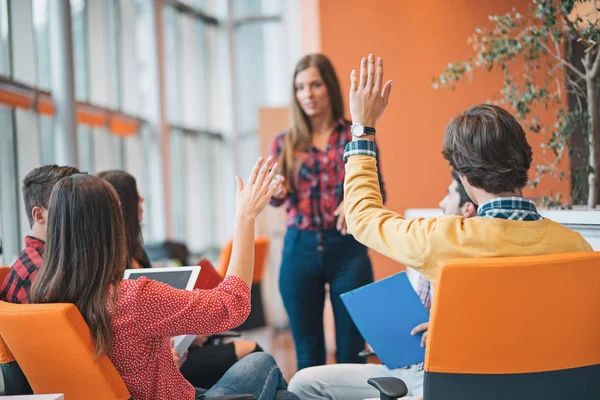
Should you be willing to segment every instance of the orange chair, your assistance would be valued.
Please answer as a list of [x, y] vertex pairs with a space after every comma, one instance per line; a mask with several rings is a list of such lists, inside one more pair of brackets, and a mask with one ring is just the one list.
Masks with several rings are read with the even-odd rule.
[[[253, 283], [261, 282], [264, 274], [270, 241], [269, 237], [265, 236], [260, 236], [255, 239], [255, 249], [254, 266]], [[218, 271], [223, 278], [227, 271], [232, 252], [233, 244], [233, 240], [230, 240], [223, 248], [219, 257], [219, 269]]]
[[[270, 241], [268, 237], [264, 236], [260, 236], [255, 239], [255, 250], [254, 265], [253, 282], [251, 290], [251, 311], [247, 320], [239, 327], [235, 330], [241, 331], [266, 326], [264, 308], [262, 302], [262, 298], [261, 283], [264, 276]], [[231, 256], [234, 241], [230, 240], [224, 247], [219, 258], [219, 274], [224, 277], [226, 274]]]
[[10, 267], [6, 266], [0, 266], [0, 286], [1, 286], [9, 272], [10, 272]]
[[75, 306], [71, 304], [29, 304], [23, 305], [0, 302], [0, 334], [10, 348], [33, 389], [36, 394], [64, 393], [66, 399], [124, 400], [131, 397], [122, 379], [106, 354], [94, 359], [92, 336], [83, 318]]
[[[7, 364], [11, 362], [15, 361], [14, 357], [0, 336], [0, 364]], [[10, 271], [10, 267], [2, 266], [0, 269], [0, 287]]]
[[[600, 252], [579, 253], [528, 257], [453, 260], [445, 262], [431, 313], [425, 368], [424, 400], [494, 400], [498, 399], [529, 400], [600, 399], [600, 300]], [[401, 390], [382, 393], [382, 398], [398, 398]], [[393, 378], [387, 378], [379, 386], [393, 383]]]

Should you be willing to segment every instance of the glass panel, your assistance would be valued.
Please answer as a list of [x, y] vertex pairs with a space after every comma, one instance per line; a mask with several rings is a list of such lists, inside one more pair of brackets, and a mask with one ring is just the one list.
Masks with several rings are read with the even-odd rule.
[[75, 91], [76, 99], [80, 101], [87, 101], [89, 97], [88, 75], [87, 32], [86, 0], [70, 0], [71, 6], [72, 28], [75, 78]]
[[180, 119], [179, 110], [180, 76], [178, 68], [180, 64], [179, 57], [179, 35], [177, 23], [178, 19], [178, 11], [171, 7], [165, 7], [163, 12], [164, 30], [164, 39], [165, 47], [164, 51], [165, 57], [164, 61], [166, 78], [166, 95], [168, 120], [175, 124], [180, 124]]
[[[41, 158], [41, 147], [39, 129], [39, 119], [37, 114], [31, 111], [17, 109], [15, 112], [16, 116], [18, 178], [19, 185], [30, 171], [42, 165]], [[30, 233], [30, 228], [27, 216], [25, 212], [23, 212], [20, 219], [21, 233], [26, 235]], [[20, 208], [25, 211], [23, 199], [20, 197]]]
[[32, 86], [36, 86], [37, 74], [36, 76], [35, 46], [33, 29], [32, 10], [31, 0], [23, 0], [19, 1], [12, 1], [10, 5], [10, 18], [12, 30], [12, 48], [13, 64], [19, 68], [14, 68], [13, 73], [13, 78], [18, 81]]
[[233, 0], [233, 15], [235, 19], [250, 16], [255, 16], [260, 15], [261, 11], [261, 0]]
[[161, 147], [160, 142], [157, 137], [156, 132], [152, 131], [149, 126], [142, 127], [142, 133], [144, 145], [144, 155], [146, 162], [145, 166], [146, 170], [148, 186], [146, 206], [145, 208], [147, 221], [151, 221], [148, 225], [149, 234], [147, 238], [147, 242], [165, 240], [166, 236], [165, 192], [165, 188], [161, 156]]
[[209, 115], [209, 126], [210, 130], [220, 132], [226, 136], [230, 136], [233, 129], [233, 99], [232, 88], [230, 55], [228, 49], [228, 42], [227, 33], [225, 30], [209, 26], [206, 26], [207, 46], [207, 52], [206, 56], [208, 73], [208, 92], [210, 100], [209, 105], [210, 110]]
[[258, 125], [258, 108], [265, 103], [265, 85], [264, 34], [262, 25], [245, 25], [236, 29], [235, 39], [236, 69], [236, 94], [235, 98], [238, 116], [238, 126], [240, 132], [247, 132], [255, 130]]
[[110, 77], [108, 80], [110, 88], [110, 107], [114, 109], [121, 109], [120, 83], [120, 68], [121, 62], [120, 55], [121, 33], [119, 0], [108, 0], [107, 20], [108, 28], [108, 63], [110, 68], [108, 77]]
[[118, 136], [110, 134], [106, 127], [98, 127], [93, 129], [93, 147], [95, 164], [94, 165], [93, 173], [96, 173], [107, 170], [119, 169], [123, 169], [123, 158], [121, 142], [121, 138]]
[[151, 121], [157, 121], [157, 117], [160, 107], [159, 103], [158, 84], [158, 63], [156, 49], [156, 26], [153, 5], [155, 3], [145, 0], [136, 0], [136, 15], [135, 19], [136, 35], [136, 54], [137, 58], [136, 67], [136, 79], [138, 87], [139, 99], [139, 110], [145, 118]]
[[225, 19], [227, 14], [227, 1], [215, 0], [197, 0], [198, 6], [206, 15], [220, 19]]
[[89, 53], [89, 86], [90, 90], [89, 94], [90, 102], [98, 105], [110, 107], [110, 73], [111, 69], [110, 64], [109, 50], [108, 19], [108, 0], [95, 0], [87, 2], [87, 21], [88, 35], [86, 43]]
[[201, 135], [186, 135], [185, 142], [186, 180], [186, 196], [189, 200], [185, 212], [188, 221], [186, 232], [186, 242], [189, 250], [193, 253], [197, 253], [206, 249], [209, 241], [214, 232], [209, 220], [210, 213], [215, 211], [213, 200], [214, 192], [209, 184], [209, 180], [208, 174], [212, 166], [208, 164], [209, 160], [208, 155], [207, 139]]
[[180, 55], [180, 63], [179, 68], [182, 83], [180, 95], [181, 121], [184, 126], [196, 129], [205, 128], [207, 125], [207, 109], [206, 92], [207, 88], [206, 75], [206, 66], [203, 62], [202, 54], [205, 50], [204, 39], [204, 30], [202, 24], [196, 19], [186, 15], [180, 14], [178, 21], [180, 44], [181, 48]]
[[8, 0], [0, 0], [0, 74], [7, 76], [11, 76], [10, 59], [9, 27]]
[[[140, 134], [137, 134], [123, 139], [124, 151], [124, 156], [125, 170], [134, 176], [136, 180], [139, 193], [145, 200], [143, 206], [146, 211], [148, 208], [148, 202], [150, 197], [147, 185], [147, 178], [145, 172], [146, 170], [144, 165], [145, 157], [142, 138]], [[148, 233], [146, 227], [148, 226], [149, 214], [144, 212], [144, 221], [142, 221], [142, 233], [145, 238]]]
[[93, 142], [92, 138], [93, 132], [92, 127], [85, 125], [78, 125], [77, 129], [78, 131], [78, 145], [79, 163], [79, 167], [80, 171], [85, 172], [92, 173], [94, 170], [94, 159]]
[[[234, 176], [235, 176], [232, 146], [227, 142], [214, 141], [211, 145], [211, 160], [213, 167], [211, 170], [213, 177], [213, 185], [212, 189], [215, 193], [214, 198], [219, 199], [218, 203], [219, 205], [214, 217], [216, 220], [216, 228], [215, 230], [218, 241], [217, 245], [223, 245], [233, 236], [235, 209], [235, 196], [236, 186]], [[241, 177], [247, 180], [247, 175]]]
[[139, 108], [139, 94], [137, 77], [138, 67], [136, 56], [136, 25], [130, 22], [135, 20], [135, 0], [120, 0], [120, 7], [121, 34], [120, 59], [120, 86], [121, 108], [124, 112], [134, 115], [138, 115], [140, 111]]
[[13, 110], [0, 106], [0, 126], [4, 127], [0, 131], [0, 186], [3, 188], [0, 192], [0, 202], [2, 210], [0, 235], [2, 239], [3, 257], [3, 262], [7, 265], [13, 264], [20, 252], [22, 240], [22, 235], [19, 228], [19, 217], [21, 213], [20, 202], [20, 185], [17, 179], [17, 168], [15, 135], [13, 123]]
[[172, 210], [172, 218], [174, 237], [176, 241], [186, 242], [187, 223], [189, 219], [186, 215], [188, 194], [187, 190], [186, 168], [185, 135], [179, 130], [172, 130], [169, 137], [170, 151], [170, 173], [171, 177], [169, 190], [171, 195], [172, 202], [171, 206]]
[[33, 0], [33, 22], [35, 33], [35, 37], [37, 56], [37, 84], [39, 88], [50, 91], [51, 85], [51, 75], [50, 52], [49, 39], [50, 35], [49, 28], [49, 5], [48, 0]]
[[54, 124], [53, 116], [41, 115], [40, 114], [39, 118], [41, 138], [41, 148], [42, 156], [41, 160], [43, 165], [51, 164], [55, 164], [55, 147]]

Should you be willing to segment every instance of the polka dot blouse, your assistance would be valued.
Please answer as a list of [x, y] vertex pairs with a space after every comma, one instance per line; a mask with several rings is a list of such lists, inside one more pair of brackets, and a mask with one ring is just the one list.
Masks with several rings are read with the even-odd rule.
[[111, 359], [135, 400], [148, 400], [152, 399], [169, 400], [193, 400], [195, 396], [194, 388], [181, 374], [172, 356], [170, 338], [185, 334], [209, 335], [237, 327], [248, 317], [250, 310], [250, 288], [238, 277], [226, 277], [218, 287], [211, 290], [199, 290], [189, 291], [175, 289], [165, 284], [144, 277], [137, 280], [123, 280], [120, 284], [120, 293], [116, 308], [112, 314], [113, 338], [113, 353]]

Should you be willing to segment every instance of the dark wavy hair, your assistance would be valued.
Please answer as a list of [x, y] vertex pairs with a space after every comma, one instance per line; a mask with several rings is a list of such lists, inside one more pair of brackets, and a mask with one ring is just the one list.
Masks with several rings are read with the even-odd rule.
[[[105, 180], [113, 186], [117, 193], [120, 200], [124, 218], [127, 241], [130, 257], [136, 261], [144, 268], [150, 268], [151, 266], [148, 256], [144, 249], [144, 245], [140, 222], [138, 215], [139, 194], [135, 178], [130, 174], [121, 170], [113, 170], [109, 171], [104, 171], [97, 174], [97, 176]], [[127, 267], [131, 268], [131, 259]]]
[[459, 174], [466, 177], [471, 185], [493, 194], [519, 191], [528, 183], [528, 173], [532, 160], [532, 148], [527, 142], [525, 132], [516, 119], [506, 110], [494, 105], [482, 104], [470, 108], [466, 111], [452, 119], [447, 126], [443, 142], [443, 156]]

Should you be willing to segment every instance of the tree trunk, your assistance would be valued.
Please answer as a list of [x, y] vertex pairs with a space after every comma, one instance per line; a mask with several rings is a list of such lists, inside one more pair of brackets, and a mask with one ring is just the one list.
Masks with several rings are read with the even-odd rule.
[[586, 69], [587, 104], [588, 114], [588, 135], [589, 157], [588, 163], [590, 170], [588, 177], [589, 190], [588, 195], [588, 207], [591, 209], [596, 207], [597, 201], [597, 181], [598, 163], [596, 155], [596, 133], [599, 127], [598, 124], [598, 117], [596, 79], [590, 73], [587, 67]]

